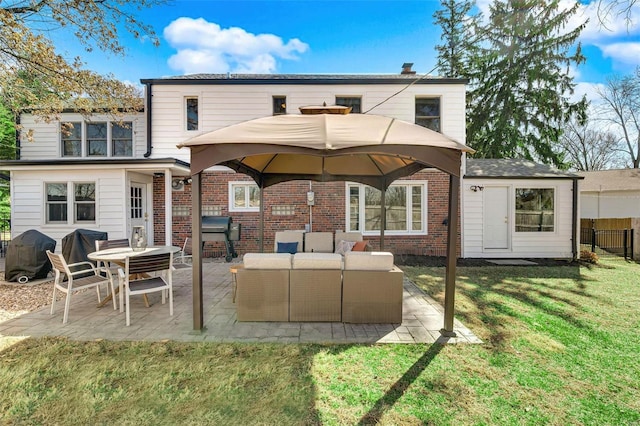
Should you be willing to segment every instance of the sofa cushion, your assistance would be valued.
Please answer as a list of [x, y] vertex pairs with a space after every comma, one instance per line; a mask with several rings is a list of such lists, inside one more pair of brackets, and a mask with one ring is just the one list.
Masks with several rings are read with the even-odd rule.
[[298, 249], [298, 242], [277, 242], [277, 253], [286, 253], [293, 254], [297, 253]]
[[344, 270], [357, 270], [380, 271], [388, 271], [393, 269], [394, 265], [394, 258], [392, 253], [388, 252], [357, 252], [351, 251], [344, 254]]
[[292, 255], [288, 253], [246, 253], [243, 257], [243, 262], [245, 269], [291, 269], [292, 259]]
[[293, 269], [342, 269], [342, 256], [334, 253], [296, 253], [293, 257]]
[[274, 236], [274, 252], [277, 252], [277, 242], [298, 242], [298, 251], [302, 251], [303, 245], [303, 241], [304, 231], [293, 231], [290, 230], [286, 231], [277, 231]]
[[309, 232], [304, 234], [304, 252], [311, 252], [332, 253], [333, 249], [334, 241], [332, 232]]
[[347, 252], [351, 251], [353, 247], [355, 244], [355, 242], [351, 241], [340, 240], [336, 245], [336, 248], [335, 253], [338, 254], [343, 255]]
[[355, 243], [351, 251], [366, 251], [367, 243], [366, 241], [359, 241]]

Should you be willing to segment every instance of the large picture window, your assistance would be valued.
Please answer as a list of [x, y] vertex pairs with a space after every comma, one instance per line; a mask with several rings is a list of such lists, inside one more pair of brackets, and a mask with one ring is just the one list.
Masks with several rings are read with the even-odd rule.
[[120, 123], [98, 122], [69, 122], [61, 123], [61, 152], [63, 157], [133, 157], [133, 123], [129, 121]]
[[[96, 190], [95, 183], [90, 182], [78, 183], [55, 182], [55, 183], [45, 183], [46, 200], [45, 198], [46, 223], [53, 224], [57, 223], [64, 224], [69, 223], [69, 209], [72, 205], [72, 213], [73, 223], [95, 223], [96, 215]], [[72, 198], [70, 201], [69, 192], [69, 188], [72, 188]]]
[[257, 185], [251, 182], [229, 182], [229, 211], [259, 211], [260, 207], [260, 191]]
[[515, 232], [554, 232], [554, 188], [516, 188], [516, 205]]
[[[396, 183], [390, 186], [385, 193], [386, 220], [385, 233], [394, 234], [426, 234], [427, 226], [426, 222], [427, 198], [427, 183], [422, 181], [410, 181]], [[359, 231], [365, 234], [379, 234], [381, 227], [381, 191], [369, 186], [361, 184], [347, 184], [348, 199], [347, 216], [348, 231]]]

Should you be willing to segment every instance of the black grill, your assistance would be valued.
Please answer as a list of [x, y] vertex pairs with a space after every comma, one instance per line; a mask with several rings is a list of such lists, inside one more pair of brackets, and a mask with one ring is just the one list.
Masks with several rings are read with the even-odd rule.
[[222, 216], [202, 216], [202, 239], [203, 243], [207, 241], [220, 241], [225, 243], [226, 251], [225, 261], [231, 262], [232, 258], [238, 257], [233, 245], [233, 241], [237, 241], [240, 239], [241, 225], [233, 223], [232, 217]]

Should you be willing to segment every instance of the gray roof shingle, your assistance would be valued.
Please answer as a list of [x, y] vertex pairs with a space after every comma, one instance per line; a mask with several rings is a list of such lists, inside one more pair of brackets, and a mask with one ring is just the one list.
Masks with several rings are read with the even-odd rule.
[[468, 158], [466, 161], [466, 169], [465, 178], [518, 178], [522, 179], [526, 178], [565, 179], [582, 179], [582, 177], [576, 174], [559, 170], [551, 166], [542, 164], [535, 163], [531, 161], [522, 159], [474, 159]]

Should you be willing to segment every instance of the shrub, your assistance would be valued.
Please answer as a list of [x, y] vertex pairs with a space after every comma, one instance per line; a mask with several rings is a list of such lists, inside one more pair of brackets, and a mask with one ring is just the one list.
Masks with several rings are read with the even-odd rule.
[[597, 264], [599, 260], [599, 259], [598, 255], [594, 252], [593, 252], [586, 250], [582, 250], [580, 253], [580, 260], [583, 262], [593, 264]]

